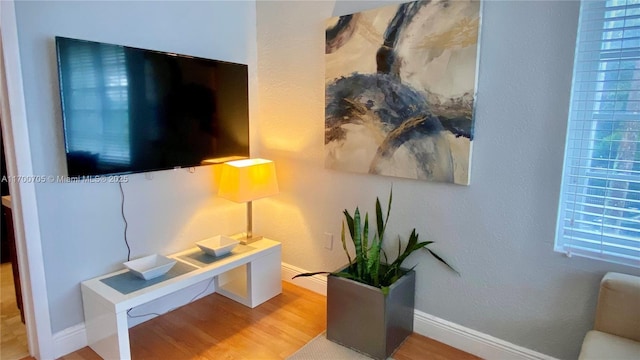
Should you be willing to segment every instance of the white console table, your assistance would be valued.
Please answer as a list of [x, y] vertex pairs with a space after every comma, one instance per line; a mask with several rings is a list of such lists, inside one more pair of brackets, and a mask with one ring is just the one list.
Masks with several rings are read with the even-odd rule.
[[281, 244], [265, 238], [247, 245], [239, 245], [227, 256], [216, 258], [205, 256], [197, 247], [168, 256], [177, 260], [175, 268], [181, 268], [181, 273], [165, 280], [158, 278], [153, 285], [121, 292], [109, 284], [109, 280], [129, 276], [126, 269], [85, 281], [81, 283], [85, 321], [88, 345], [104, 359], [131, 359], [129, 340], [127, 310], [183, 289], [202, 281], [213, 277], [216, 292], [252, 308], [281, 293]]

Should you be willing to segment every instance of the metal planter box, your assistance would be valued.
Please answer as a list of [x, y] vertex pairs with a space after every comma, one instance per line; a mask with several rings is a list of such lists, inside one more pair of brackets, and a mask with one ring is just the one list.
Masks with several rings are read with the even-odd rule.
[[384, 296], [381, 289], [340, 277], [329, 275], [327, 289], [327, 339], [358, 351], [378, 360], [386, 360], [413, 331], [415, 280], [415, 271], [411, 270], [390, 286], [388, 295]]

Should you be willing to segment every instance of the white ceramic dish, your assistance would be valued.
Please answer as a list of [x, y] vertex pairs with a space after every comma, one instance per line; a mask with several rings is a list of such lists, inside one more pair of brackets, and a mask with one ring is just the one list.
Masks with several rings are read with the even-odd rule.
[[176, 263], [176, 260], [168, 258], [162, 255], [154, 254], [123, 263], [133, 274], [145, 280], [149, 280], [162, 275], [169, 271]]
[[229, 237], [221, 235], [218, 235], [195, 243], [196, 245], [206, 253], [213, 256], [219, 256], [224, 255], [228, 253], [239, 244], [239, 241]]

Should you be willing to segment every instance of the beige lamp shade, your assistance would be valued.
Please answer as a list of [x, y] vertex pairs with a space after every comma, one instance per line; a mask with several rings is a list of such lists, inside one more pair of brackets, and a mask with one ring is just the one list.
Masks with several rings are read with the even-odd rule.
[[244, 160], [231, 161], [223, 164], [221, 174], [219, 186], [218, 195], [229, 200], [240, 203], [247, 202], [276, 194], [279, 192], [275, 168], [275, 164], [271, 160], [259, 159], [246, 159]]

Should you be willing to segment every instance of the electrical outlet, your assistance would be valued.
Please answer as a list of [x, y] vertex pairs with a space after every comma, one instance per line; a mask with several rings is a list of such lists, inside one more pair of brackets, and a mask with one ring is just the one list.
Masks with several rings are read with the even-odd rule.
[[333, 234], [331, 233], [325, 232], [324, 235], [324, 248], [330, 250], [332, 250], [333, 246]]

